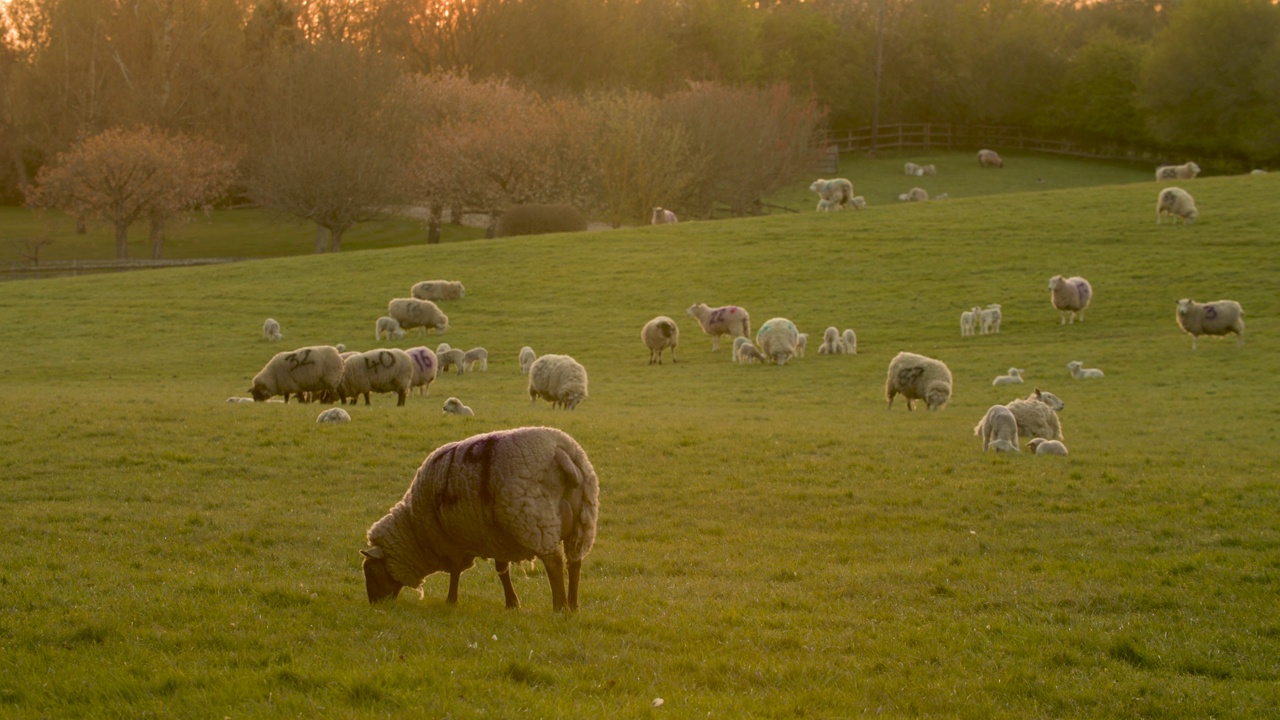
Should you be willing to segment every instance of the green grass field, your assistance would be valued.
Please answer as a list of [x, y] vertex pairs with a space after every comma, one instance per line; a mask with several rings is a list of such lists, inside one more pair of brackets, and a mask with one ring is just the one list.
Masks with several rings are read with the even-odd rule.
[[[872, 197], [869, 187], [893, 188], [886, 158], [882, 180], [849, 170], [873, 206], [844, 213], [805, 214], [309, 256], [205, 267], [1, 284], [0, 520], [9, 542], [0, 564], [0, 717], [655, 717], [1268, 718], [1280, 704], [1280, 411], [1275, 408], [1279, 261], [1273, 176], [1202, 178], [1187, 183], [1202, 211], [1195, 226], [1157, 226], [1150, 172], [1102, 167], [1097, 186], [968, 192], [958, 176], [946, 202], [899, 204]], [[584, 564], [581, 611], [556, 616], [540, 565], [515, 572], [523, 608], [507, 612], [490, 563], [464, 574], [459, 605], [445, 605], [445, 576], [380, 607], [367, 604], [358, 560], [366, 529], [402, 495], [421, 460], [437, 445], [491, 429], [548, 424], [572, 434], [592, 457], [603, 487], [598, 541]], [[372, 349], [374, 320], [417, 279], [462, 279], [468, 297], [441, 304], [452, 320], [448, 333], [394, 343], [488, 347], [489, 372], [438, 378], [426, 399], [377, 396], [343, 427], [317, 426], [318, 405], [226, 404], [276, 351], [323, 342]], [[746, 306], [755, 326], [782, 315], [816, 338], [828, 324], [858, 331], [858, 356], [808, 356], [781, 367], [733, 365], [683, 312], [697, 301]], [[988, 408], [1039, 386], [1061, 396], [1068, 458], [983, 454], [972, 429]], [[883, 383], [889, 358], [904, 348], [946, 360], [957, 381], [951, 404], [940, 412], [885, 410]], [[515, 357], [521, 345], [575, 356], [589, 371], [591, 396], [573, 413], [530, 405]], [[1198, 351], [1174, 323], [1174, 303], [1182, 297], [1240, 300], [1249, 319], [1246, 340], [1203, 338]], [[1055, 273], [1086, 275], [1096, 291], [1084, 324], [1061, 326], [1045, 285]], [[639, 328], [658, 313], [680, 322], [679, 363], [649, 367]], [[959, 312], [996, 301], [1005, 309], [1001, 334], [960, 338]], [[989, 383], [1012, 364], [1026, 369], [1028, 384], [1012, 390]], [[1073, 359], [1107, 372], [1102, 380], [1073, 381], [1064, 366]], [[450, 394], [476, 409], [472, 420], [440, 414]], [[283, 344], [259, 339], [266, 316], [282, 322]]]

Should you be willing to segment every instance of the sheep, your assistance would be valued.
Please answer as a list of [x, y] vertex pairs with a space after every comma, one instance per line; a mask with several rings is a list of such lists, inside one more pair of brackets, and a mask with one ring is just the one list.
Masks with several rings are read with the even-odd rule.
[[340, 352], [338, 353], [346, 352], [346, 348], [345, 344], [341, 343], [336, 343], [335, 348]]
[[442, 414], [451, 414], [466, 417], [471, 417], [475, 415], [471, 407], [464, 405], [457, 397], [450, 397], [442, 404]]
[[448, 327], [448, 318], [432, 301], [413, 298], [396, 298], [389, 302], [387, 315], [395, 319], [403, 330], [418, 328], [420, 336], [426, 330], [434, 329], [439, 333], [444, 333]]
[[438, 355], [450, 349], [451, 349], [451, 345], [446, 342], [440, 342], [434, 352]]
[[949, 193], [941, 193], [936, 195], [931, 198], [935, 201], [940, 201], [949, 198]]
[[572, 437], [555, 428], [525, 427], [482, 434], [436, 448], [421, 465], [404, 497], [367, 531], [368, 548], [361, 550], [367, 595], [371, 604], [395, 598], [403, 587], [419, 588], [427, 575], [442, 571], [450, 574], [447, 603], [456, 605], [460, 574], [473, 566], [475, 557], [493, 558], [508, 608], [519, 608], [519, 600], [509, 576], [510, 563], [539, 558], [547, 571], [554, 611], [577, 610], [581, 566], [595, 539], [599, 506], [599, 481], [587, 454]]
[[1224, 336], [1234, 332], [1237, 336], [1237, 347], [1243, 347], [1244, 323], [1244, 311], [1238, 302], [1231, 300], [1220, 300], [1203, 304], [1184, 297], [1177, 302], [1176, 319], [1178, 324], [1182, 329], [1193, 337], [1193, 350], [1197, 349], [1198, 336], [1205, 335]]
[[796, 350], [796, 357], [801, 358], [805, 357], [807, 350], [807, 342], [809, 335], [808, 333], [800, 333], [797, 337]]
[[924, 399], [929, 410], [941, 409], [949, 402], [952, 390], [952, 375], [945, 363], [935, 359], [904, 351], [895, 356], [889, 365], [885, 388], [885, 394], [888, 404], [886, 410], [891, 409], [895, 395], [902, 394], [907, 400], [907, 407], [910, 412], [914, 409], [915, 400]]
[[704, 333], [712, 337], [712, 352], [719, 350], [719, 335], [727, 335], [731, 337], [750, 337], [750, 318], [746, 310], [741, 307], [732, 305], [712, 309], [704, 303], [697, 303], [689, 307], [686, 312], [689, 316], [696, 318]]
[[231, 404], [236, 404], [251, 403], [255, 402], [254, 398], [250, 397], [236, 396], [232, 396], [227, 398], [226, 403]]
[[1003, 160], [996, 152], [988, 149], [978, 150], [977, 157], [980, 167], [985, 168], [994, 168], [1003, 169]]
[[844, 354], [845, 350], [838, 331], [836, 327], [828, 327], [824, 332], [824, 337], [818, 351], [820, 355], [829, 355]]
[[766, 321], [757, 332], [755, 344], [762, 354], [780, 366], [785, 365], [786, 361], [795, 355], [799, 334], [794, 323], [785, 318], [777, 317]]
[[962, 337], [973, 336], [975, 335], [978, 322], [982, 312], [981, 308], [975, 306], [970, 310], [962, 311], [960, 318], [960, 327]]
[[291, 393], [300, 397], [302, 393], [316, 393], [323, 397], [331, 397], [336, 393], [343, 374], [343, 360], [334, 346], [310, 346], [287, 352], [277, 353], [253, 379], [250, 393], [256, 402], [264, 402], [276, 395], [283, 395], [286, 404]]
[[1100, 369], [1094, 368], [1083, 368], [1083, 363], [1079, 361], [1071, 361], [1066, 366], [1074, 379], [1088, 379], [1104, 377], [1104, 373]]
[[1067, 449], [1061, 441], [1055, 440], [1049, 440], [1042, 438], [1032, 438], [1027, 444], [1033, 451], [1037, 455], [1068, 455]]
[[334, 424], [338, 424], [350, 422], [351, 418], [349, 414], [345, 409], [338, 407], [333, 407], [323, 411], [316, 417], [316, 422], [322, 424], [330, 423]]
[[981, 329], [981, 334], [998, 334], [1000, 331], [1000, 326], [1002, 318], [1001, 305], [994, 303], [979, 312], [979, 322]]
[[818, 209], [820, 211], [829, 210], [833, 208], [840, 209], [847, 205], [852, 204], [854, 193], [852, 183], [848, 179], [840, 178], [827, 180], [821, 178], [811, 183], [810, 190], [817, 193], [820, 198]]
[[468, 372], [474, 372], [478, 364], [481, 372], [487, 371], [487, 358], [488, 354], [486, 349], [482, 347], [476, 347], [465, 352], [461, 366]]
[[[744, 364], [761, 363], [766, 364], [769, 360], [755, 345], [745, 338], [736, 338], [734, 352], [735, 361]], [[741, 344], [737, 343], [741, 340]]]
[[932, 164], [929, 164], [921, 166], [922, 175], [929, 176], [936, 176], [937, 170], [936, 165]]
[[354, 403], [363, 395], [367, 406], [372, 392], [393, 392], [397, 394], [397, 406], [404, 406], [414, 378], [415, 363], [406, 352], [397, 348], [384, 348], [353, 354], [345, 359], [343, 373], [337, 392], [344, 405], [349, 399]]
[[844, 346], [845, 354], [856, 355], [857, 353], [857, 337], [855, 332], [851, 329], [845, 329], [842, 335], [842, 342]]
[[660, 315], [648, 321], [642, 328], [640, 335], [642, 342], [649, 350], [649, 364], [662, 364], [663, 351], [669, 348], [672, 362], [677, 362], [675, 352], [679, 339], [679, 327], [670, 317]]
[[864, 209], [867, 205], [865, 197], [860, 195], [857, 195], [852, 198], [849, 203], [852, 208], [856, 209]]
[[906, 162], [904, 165], [904, 175], [913, 176], [924, 176], [924, 172], [923, 167], [913, 162]]
[[1089, 306], [1092, 295], [1092, 288], [1088, 281], [1081, 277], [1065, 278], [1061, 275], [1056, 275], [1048, 280], [1048, 288], [1051, 293], [1051, 304], [1061, 313], [1061, 324], [1067, 324], [1070, 316], [1070, 324], [1074, 324], [1078, 312], [1081, 323], [1083, 320], [1083, 312]]
[[414, 370], [411, 385], [411, 391], [416, 388], [423, 397], [429, 394], [430, 384], [436, 379], [438, 367], [438, 360], [435, 352], [424, 346], [418, 346], [405, 351], [413, 362]]
[[983, 453], [989, 450], [1007, 452], [1020, 452], [1018, 445], [1018, 430], [1016, 420], [1012, 412], [1008, 407], [1001, 405], [993, 405], [974, 429], [974, 434], [982, 438]]
[[899, 200], [905, 202], [923, 202], [928, 201], [929, 197], [927, 191], [919, 187], [914, 187], [906, 193], [900, 194], [898, 197]]
[[465, 297], [465, 286], [458, 281], [434, 280], [416, 282], [411, 288], [410, 295], [414, 299], [433, 301], [442, 300], [461, 299]]
[[1024, 382], [1022, 375], [1024, 370], [1014, 367], [1008, 368], [1007, 375], [998, 376], [992, 380], [992, 386], [999, 386], [1009, 384], [1019, 384]]
[[559, 406], [572, 411], [580, 402], [588, 397], [588, 378], [584, 367], [569, 355], [547, 354], [536, 359], [530, 368], [528, 387], [528, 393], [534, 405], [540, 397], [551, 402], [553, 408]]
[[1166, 215], [1175, 226], [1180, 220], [1187, 224], [1193, 224], [1199, 215], [1194, 199], [1187, 191], [1177, 187], [1169, 187], [1164, 189], [1159, 193], [1157, 203], [1157, 223], [1162, 225]]
[[533, 349], [528, 346], [523, 346], [518, 355], [518, 362], [521, 373], [528, 376], [530, 367], [537, 356]]
[[1048, 439], [1062, 440], [1063, 436], [1060, 421], [1056, 413], [1066, 406], [1059, 398], [1051, 393], [1036, 388], [1027, 398], [1019, 398], [1005, 405], [1014, 414], [1018, 427], [1019, 437], [1038, 437]]
[[1202, 169], [1194, 162], [1188, 162], [1181, 165], [1168, 165], [1158, 167], [1155, 173], [1156, 181], [1170, 179], [1193, 179]]
[[283, 340], [280, 324], [274, 318], [267, 318], [264, 322], [262, 330], [263, 339], [272, 342]]
[[652, 212], [651, 225], [672, 224], [677, 223], [678, 219], [675, 213], [670, 210], [659, 207], [654, 207]]
[[438, 373], [442, 373], [447, 371], [452, 367], [456, 367], [456, 374], [460, 375], [464, 374], [465, 368], [465, 358], [466, 354], [461, 350], [446, 347], [444, 351], [437, 351], [436, 355], [438, 363]]
[[403, 338], [405, 333], [398, 322], [394, 318], [387, 316], [382, 316], [377, 319], [375, 326], [375, 341], [384, 339], [391, 340], [398, 340]]

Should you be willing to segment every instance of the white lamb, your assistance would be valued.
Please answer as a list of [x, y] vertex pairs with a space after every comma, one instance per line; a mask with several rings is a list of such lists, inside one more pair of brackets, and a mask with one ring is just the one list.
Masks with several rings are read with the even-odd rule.
[[1080, 321], [1083, 322], [1083, 312], [1089, 306], [1092, 295], [1092, 289], [1088, 281], [1081, 277], [1065, 278], [1061, 275], [1055, 275], [1048, 281], [1048, 288], [1051, 293], [1051, 303], [1061, 313], [1061, 324], [1067, 324], [1070, 317], [1070, 324], [1074, 323], [1078, 312]]
[[649, 350], [649, 364], [662, 364], [663, 351], [669, 349], [672, 362], [676, 363], [675, 350], [679, 341], [679, 329], [675, 321], [666, 316], [658, 316], [648, 321], [642, 328], [641, 340]]
[[675, 213], [670, 210], [659, 207], [654, 207], [652, 212], [651, 225], [670, 224], [677, 223], [678, 219]]
[[810, 189], [818, 194], [820, 198], [818, 211], [828, 211], [834, 209], [841, 209], [846, 205], [852, 204], [854, 196], [852, 183], [848, 179], [839, 178], [835, 179], [818, 179], [811, 184]]
[[913, 162], [904, 162], [904, 175], [913, 176], [921, 176], [925, 175], [923, 167]]
[[462, 366], [467, 372], [474, 372], [478, 365], [480, 371], [487, 371], [487, 350], [482, 347], [476, 347], [466, 351], [463, 357]]
[[1168, 165], [1158, 167], [1155, 173], [1156, 180], [1179, 179], [1193, 179], [1202, 169], [1194, 162], [1188, 162], [1181, 165]]
[[718, 351], [720, 335], [726, 335], [733, 337], [750, 337], [750, 318], [746, 310], [741, 307], [732, 305], [712, 309], [704, 303], [697, 303], [689, 307], [686, 312], [690, 316], [696, 318], [704, 332], [712, 337], [712, 351]]
[[1193, 337], [1193, 350], [1197, 348], [1199, 335], [1224, 336], [1231, 333], [1237, 334], [1237, 347], [1242, 347], [1244, 331], [1244, 311], [1238, 302], [1230, 300], [1221, 300], [1202, 304], [1187, 298], [1178, 301], [1176, 316], [1179, 326]]
[[981, 315], [982, 308], [974, 306], [971, 310], [967, 310], [961, 313], [960, 320], [960, 326], [962, 337], [971, 336], [975, 335], [978, 322]]
[[1171, 223], [1176, 225], [1180, 221], [1187, 224], [1193, 224], [1199, 215], [1193, 198], [1187, 191], [1177, 187], [1169, 187], [1164, 189], [1159, 193], [1157, 203], [1157, 224], [1162, 224], [1167, 215]]
[[909, 352], [900, 352], [890, 363], [886, 379], [885, 394], [888, 405], [886, 409], [891, 409], [895, 396], [900, 393], [906, 398], [908, 411], [912, 411], [916, 400], [924, 399], [929, 410], [941, 409], [948, 403], [952, 392], [952, 376], [950, 370], [942, 361]]
[[996, 303], [988, 305], [986, 309], [981, 310], [979, 319], [981, 330], [981, 334], [999, 334], [1002, 317], [1001, 305]]
[[805, 357], [807, 350], [807, 341], [809, 336], [808, 333], [800, 333], [798, 336], [796, 350], [796, 357], [801, 358]]
[[799, 332], [793, 322], [785, 318], [777, 317], [766, 321], [757, 332], [755, 344], [763, 355], [780, 366], [785, 365], [786, 361], [795, 355]]
[[747, 338], [736, 338], [734, 348], [734, 361], [739, 363], [746, 364], [759, 363], [763, 364], [768, 362], [768, 358], [753, 344]]
[[375, 326], [375, 340], [380, 340], [384, 339], [391, 340], [398, 340], [403, 338], [405, 333], [398, 322], [394, 318], [387, 316], [382, 316], [377, 319]]
[[528, 387], [528, 393], [533, 403], [540, 397], [551, 402], [553, 408], [558, 406], [572, 411], [580, 402], [588, 397], [588, 378], [584, 367], [573, 358], [567, 355], [547, 354], [536, 359], [530, 368]]
[[466, 353], [459, 349], [447, 348], [443, 351], [437, 351], [438, 373], [443, 373], [447, 371], [452, 367], [456, 367], [456, 375], [463, 375], [466, 368], [465, 358]]
[[1018, 430], [1016, 418], [1008, 407], [1001, 405], [993, 405], [987, 412], [983, 418], [974, 428], [974, 434], [982, 438], [983, 444], [983, 452], [990, 450], [1000, 452], [1020, 452], [1018, 445]]
[[268, 341], [279, 341], [283, 339], [281, 331], [280, 324], [275, 319], [267, 318], [264, 322], [262, 331], [264, 339]]
[[518, 357], [519, 368], [522, 374], [528, 375], [530, 367], [537, 357], [535, 352], [530, 346], [525, 346], [521, 348]]
[[936, 176], [937, 172], [937, 167], [933, 164], [929, 164], [921, 166], [922, 174], [928, 176]]
[[855, 332], [851, 329], [845, 329], [842, 335], [842, 342], [844, 346], [845, 354], [856, 355], [857, 353], [857, 337]]
[[471, 417], [475, 415], [472, 409], [464, 404], [457, 397], [450, 397], [442, 404], [442, 414], [452, 414], [467, 417]]
[[845, 350], [838, 331], [836, 327], [828, 327], [824, 332], [824, 337], [818, 351], [820, 355], [835, 355], [844, 354]]
[[992, 380], [992, 386], [998, 386], [1010, 384], [1019, 384], [1024, 382], [1022, 375], [1024, 370], [1014, 367], [1008, 368], [1007, 375], [998, 376]]
[[849, 204], [855, 209], [864, 209], [867, 204], [864, 196], [858, 195], [852, 198]]
[[1033, 438], [1027, 444], [1033, 451], [1037, 455], [1068, 455], [1067, 449], [1061, 441], [1057, 440], [1050, 440], [1042, 438]]
[[918, 187], [914, 187], [906, 193], [898, 195], [898, 200], [905, 202], [923, 202], [928, 201], [929, 197], [928, 193], [925, 189]]
[[1003, 160], [996, 152], [988, 149], [983, 149], [978, 151], [977, 157], [980, 167], [985, 168], [1003, 168]]
[[1074, 379], [1088, 379], [1105, 377], [1103, 371], [1096, 368], [1083, 368], [1083, 363], [1079, 361], [1072, 361], [1067, 364], [1067, 367]]
[[323, 411], [316, 417], [316, 422], [321, 424], [328, 423], [340, 424], [350, 422], [351, 418], [349, 414], [345, 409], [338, 407], [333, 407]]

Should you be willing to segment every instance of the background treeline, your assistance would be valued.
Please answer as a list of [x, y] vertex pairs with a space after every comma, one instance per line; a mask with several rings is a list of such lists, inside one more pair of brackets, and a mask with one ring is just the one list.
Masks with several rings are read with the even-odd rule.
[[[1115, 0], [1081, 3], [1046, 0], [817, 0], [773, 3], [715, 0], [10, 0], [0, 13], [0, 197], [14, 203], [45, 165], [87, 138], [111, 128], [141, 126], [215, 141], [251, 167], [250, 186], [282, 192], [267, 150], [327, 158], [352, 153], [371, 163], [380, 152], [350, 142], [359, 135], [382, 137], [388, 163], [404, 157], [403, 146], [389, 145], [403, 125], [459, 125], [463, 115], [498, 112], [488, 124], [492, 139], [523, 132], [524, 109], [501, 99], [537, 97], [540, 112], [557, 116], [556, 101], [610, 110], [614, 130], [671, 136], [642, 138], [658, 154], [662, 140], [693, 146], [706, 140], [687, 124], [656, 127], [634, 120], [634, 114], [719, 111], [727, 135], [741, 116], [729, 92], [790, 93], [775, 113], [805, 112], [835, 127], [921, 121], [1014, 124], [1067, 137], [1174, 149], [1188, 155], [1211, 154], [1263, 166], [1280, 156], [1280, 8], [1268, 0]], [[404, 94], [415, 78], [461, 77], [498, 94], [464, 110], [440, 109], [405, 118], [404, 108], [420, 101]], [[477, 135], [464, 142], [434, 141], [435, 156], [419, 164], [419, 184], [442, 186], [429, 175], [440, 159], [466, 145], [489, 147]], [[697, 167], [680, 169], [686, 188], [704, 188]], [[700, 97], [699, 107], [667, 99], [679, 93]], [[707, 200], [681, 198], [688, 207], [705, 210]], [[754, 150], [748, 137], [739, 137], [742, 152]], [[737, 205], [732, 193], [715, 200]]]

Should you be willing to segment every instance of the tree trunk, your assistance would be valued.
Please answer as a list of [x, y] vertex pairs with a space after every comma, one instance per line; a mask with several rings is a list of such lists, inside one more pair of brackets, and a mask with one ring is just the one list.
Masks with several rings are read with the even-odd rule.
[[162, 259], [162, 254], [165, 230], [165, 220], [163, 217], [153, 216], [150, 219], [150, 238], [152, 249], [152, 259]]
[[439, 205], [432, 205], [430, 211], [430, 216], [428, 224], [428, 244], [436, 244], [440, 243], [441, 237], [441, 222], [443, 211], [443, 207]]
[[345, 227], [336, 227], [330, 229], [329, 252], [339, 252], [341, 249], [341, 242], [342, 236], [347, 228]]
[[328, 239], [328, 232], [326, 228], [317, 224], [315, 236], [315, 244], [314, 253], [318, 254], [325, 252]]
[[83, 235], [87, 234], [87, 225], [86, 216], [82, 213], [77, 213], [75, 220], [75, 233], [79, 235]]
[[128, 258], [127, 239], [128, 223], [117, 222], [115, 225], [115, 234], [117, 258], [123, 260]]

